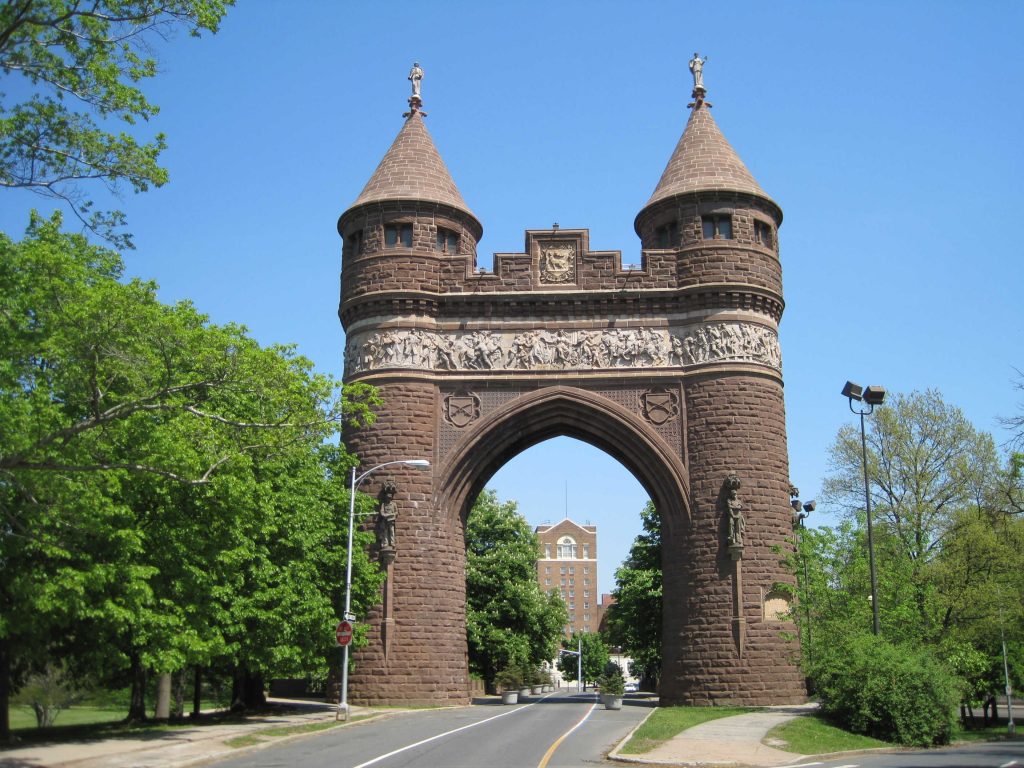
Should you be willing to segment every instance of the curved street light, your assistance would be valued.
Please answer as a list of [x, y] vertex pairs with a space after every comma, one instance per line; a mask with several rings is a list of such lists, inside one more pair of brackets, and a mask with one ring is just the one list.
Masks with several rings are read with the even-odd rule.
[[[859, 415], [862, 447], [862, 457], [866, 512], [872, 611], [873, 617], [873, 632], [877, 637], [880, 633], [875, 562], [874, 556], [871, 504], [869, 487], [864, 416], [872, 414], [875, 406], [883, 404], [886, 392], [884, 388], [877, 386], [868, 386], [866, 389], [848, 380], [842, 391], [843, 396], [848, 398], [851, 412]], [[868, 407], [864, 409], [854, 409], [853, 400], [865, 403]]]
[[[356, 490], [363, 480], [373, 473], [388, 466], [401, 465], [418, 468], [430, 468], [430, 461], [423, 459], [389, 461], [374, 466], [357, 476], [357, 467], [353, 466], [351, 472], [350, 497], [348, 529], [346, 575], [345, 586], [345, 601], [343, 619], [347, 621], [353, 621], [355, 617], [351, 612], [352, 562]], [[349, 712], [348, 701], [348, 669], [349, 645], [345, 644], [343, 648], [342, 673], [341, 689], [336, 719], [347, 720]]]

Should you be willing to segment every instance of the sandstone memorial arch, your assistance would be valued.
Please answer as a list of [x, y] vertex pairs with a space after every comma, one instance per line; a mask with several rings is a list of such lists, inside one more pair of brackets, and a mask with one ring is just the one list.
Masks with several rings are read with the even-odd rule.
[[470, 700], [465, 629], [465, 518], [478, 492], [503, 463], [532, 445], [561, 434], [578, 438], [615, 456], [641, 482], [661, 514], [664, 590], [661, 704], [781, 704], [805, 700], [787, 588], [795, 582], [780, 562], [793, 537], [778, 324], [784, 307], [777, 235], [783, 212], [759, 185], [716, 126], [697, 65], [689, 121], [652, 195], [635, 218], [642, 253], [639, 267], [623, 265], [620, 252], [593, 250], [586, 229], [527, 230], [523, 253], [497, 253], [492, 271], [477, 268], [476, 249], [484, 230], [455, 185], [425, 126], [418, 71], [403, 126], [363, 191], [337, 222], [343, 245], [340, 318], [346, 334], [345, 379], [376, 385], [385, 401], [374, 425], [347, 431], [345, 441], [366, 467], [398, 459], [429, 458], [429, 471], [393, 466], [374, 475], [364, 489], [373, 494], [387, 481], [397, 509], [393, 548], [378, 553], [388, 574], [379, 605], [369, 615], [371, 644], [357, 652], [350, 697], [363, 703], [461, 704]]

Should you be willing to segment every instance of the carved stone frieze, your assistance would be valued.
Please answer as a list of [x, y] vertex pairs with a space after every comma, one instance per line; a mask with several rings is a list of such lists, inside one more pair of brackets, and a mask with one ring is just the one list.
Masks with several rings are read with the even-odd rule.
[[671, 368], [730, 361], [756, 363], [781, 371], [781, 358], [776, 331], [758, 324], [738, 322], [722, 322], [701, 325], [681, 331], [637, 328], [572, 331], [529, 330], [518, 332], [468, 331], [439, 332], [417, 329], [389, 329], [352, 334], [346, 346], [345, 375], [383, 369], [417, 369], [433, 371], [515, 370], [582, 370]]

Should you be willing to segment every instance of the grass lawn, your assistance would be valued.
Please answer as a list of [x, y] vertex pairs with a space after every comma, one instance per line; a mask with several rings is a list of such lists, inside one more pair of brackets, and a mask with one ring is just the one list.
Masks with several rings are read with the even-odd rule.
[[754, 709], [737, 707], [664, 707], [655, 710], [619, 752], [626, 754], [641, 754], [647, 752], [686, 729], [707, 721], [754, 711]]
[[862, 735], [849, 733], [829, 724], [819, 717], [814, 715], [801, 716], [775, 727], [767, 734], [766, 738], [785, 742], [784, 746], [777, 747], [786, 751], [807, 755], [866, 749], [892, 747], [892, 744]]
[[[107, 707], [83, 706], [74, 706], [58, 713], [54, 726], [77, 725], [112, 722], [124, 719], [127, 711], [124, 707], [113, 708]], [[27, 729], [35, 729], [37, 720], [33, 711], [28, 705], [11, 705], [10, 710], [10, 726], [12, 730]]]
[[[998, 741], [1009, 737], [1007, 731], [1007, 724], [1005, 718], [997, 724], [986, 726], [978, 725], [976, 728], [966, 729], [958, 722], [952, 734], [951, 741], [955, 743], [990, 741]], [[1017, 738], [1021, 738], [1018, 734]]]

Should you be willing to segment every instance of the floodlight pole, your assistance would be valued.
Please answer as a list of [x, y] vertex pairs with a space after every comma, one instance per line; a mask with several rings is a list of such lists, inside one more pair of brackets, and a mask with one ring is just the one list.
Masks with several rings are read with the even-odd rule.
[[[350, 498], [348, 528], [344, 613], [342, 618], [346, 621], [354, 621], [354, 617], [351, 613], [352, 568], [355, 507], [356, 490], [360, 483], [371, 474], [385, 467], [399, 464], [419, 468], [430, 468], [430, 462], [424, 459], [415, 459], [411, 460], [396, 460], [382, 463], [370, 468], [357, 477], [356, 473], [357, 467], [353, 466], [351, 470]], [[348, 677], [349, 645], [345, 644], [343, 650], [341, 685], [338, 708], [336, 718], [347, 721], [349, 712], [348, 699]]]
[[1012, 701], [1012, 689], [1009, 676], [1003, 617], [1002, 605], [1000, 603], [1000, 627], [1005, 686], [1006, 701], [1008, 722], [1007, 725], [1007, 733], [1011, 736], [1015, 734], [1015, 726], [1013, 718]]
[[[873, 528], [868, 473], [865, 424], [864, 417], [873, 413], [875, 404], [882, 404], [884, 397], [884, 389], [877, 387], [868, 387], [866, 392], [862, 392], [861, 387], [848, 381], [842, 393], [848, 397], [850, 411], [859, 415], [862, 447], [862, 462], [865, 498], [870, 580], [872, 610], [873, 632], [877, 637], [880, 633], [879, 612], [877, 593], [877, 584], [873, 542]], [[867, 403], [867, 408], [855, 410], [853, 406], [854, 399]]]

